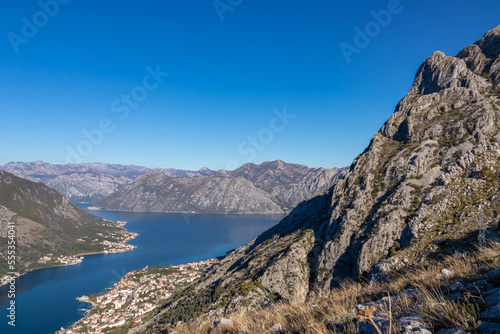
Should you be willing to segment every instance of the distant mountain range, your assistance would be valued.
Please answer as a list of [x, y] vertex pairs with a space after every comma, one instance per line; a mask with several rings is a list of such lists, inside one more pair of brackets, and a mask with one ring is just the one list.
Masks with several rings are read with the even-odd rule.
[[331, 169], [317, 168], [310, 168], [303, 165], [291, 164], [279, 160], [270, 162], [265, 162], [259, 165], [248, 163], [233, 171], [217, 171], [207, 176], [187, 177], [172, 177], [162, 173], [150, 173], [142, 176], [132, 183], [99, 201], [96, 205], [106, 210], [148, 212], [165, 212], [237, 214], [274, 214], [287, 212], [301, 202], [309, 199], [326, 191], [338, 181], [347, 170], [335, 168]]
[[11, 173], [17, 176], [28, 179], [32, 181], [44, 183], [69, 198], [74, 202], [85, 202], [94, 203], [100, 199], [115, 192], [144, 174], [155, 172], [162, 173], [169, 176], [176, 177], [188, 177], [209, 175], [214, 172], [204, 167], [198, 171], [193, 171], [176, 169], [150, 168], [132, 165], [123, 165], [99, 163], [86, 163], [59, 165], [60, 164], [51, 164], [40, 161], [34, 162], [11, 162], [0, 167], [0, 169]]
[[153, 169], [134, 165], [122, 165], [99, 163], [86, 163], [61, 165], [45, 163], [41, 161], [31, 162], [12, 162], [0, 167], [0, 169], [35, 182], [41, 182], [63, 194], [76, 203], [83, 202], [94, 204], [102, 209], [118, 211], [154, 212], [241, 214], [277, 214], [287, 212], [300, 203], [324, 192], [335, 184], [348, 169], [340, 169], [310, 168], [304, 165], [292, 164], [278, 160], [259, 164], [248, 163], [233, 171], [220, 170], [215, 172], [205, 167], [197, 171], [157, 168]]

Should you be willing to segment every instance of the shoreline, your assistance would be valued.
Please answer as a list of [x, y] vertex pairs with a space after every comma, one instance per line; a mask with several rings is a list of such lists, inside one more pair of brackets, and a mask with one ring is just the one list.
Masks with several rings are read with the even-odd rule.
[[66, 267], [81, 264], [86, 256], [93, 255], [102, 255], [124, 253], [138, 248], [134, 245], [126, 244], [131, 240], [135, 239], [140, 234], [133, 232], [127, 231], [124, 227], [127, 222], [119, 221], [109, 221], [117, 224], [117, 226], [121, 227], [130, 235], [121, 242], [124, 246], [129, 246], [122, 250], [116, 251], [111, 251], [105, 250], [97, 252], [80, 253], [72, 255], [65, 255], [68, 257], [72, 257], [80, 259], [80, 260], [73, 263], [65, 264], [56, 264], [49, 266], [40, 268], [36, 268], [30, 269], [22, 273], [17, 273], [18, 275], [7, 277], [6, 276], [0, 277], [0, 288], [9, 284], [13, 279], [17, 279], [22, 276], [34, 271], [48, 269]]
[[[13, 278], [16, 279], [29, 273], [35, 271], [49, 269], [57, 268], [68, 267], [76, 265], [81, 264], [86, 256], [91, 255], [102, 255], [113, 254], [124, 253], [133, 250], [137, 248], [136, 246], [133, 246], [134, 248], [129, 249], [121, 251], [113, 252], [108, 252], [104, 251], [100, 252], [84, 253], [75, 255], [75, 257], [80, 257], [83, 259], [79, 262], [68, 264], [53, 265], [51, 266], [40, 268], [34, 268], [27, 271], [17, 276], [12, 277], [9, 279], [4, 283], [0, 283], [0, 287], [2, 287], [8, 284]], [[2, 280], [5, 278], [1, 278]]]
[[[188, 286], [194, 282], [216, 264], [218, 260], [214, 258], [176, 265], [146, 267], [128, 272], [107, 291], [97, 294], [94, 299], [86, 295], [76, 297], [77, 301], [91, 305], [90, 309], [85, 309], [85, 315], [66, 328], [62, 328], [55, 334], [72, 333], [79, 332], [81, 326], [92, 326], [89, 333], [100, 333], [100, 330], [107, 328], [119, 328], [126, 324], [135, 326], [142, 324], [154, 310], [162, 307], [162, 301], [166, 301], [176, 292]], [[88, 316], [91, 311], [97, 309], [105, 309], [108, 303], [116, 305], [111, 314], [102, 317], [99, 313]], [[151, 295], [152, 290], [155, 297], [136, 297], [145, 293]], [[141, 282], [135, 280], [139, 277]]]
[[121, 210], [117, 210], [107, 209], [93, 206], [91, 207], [87, 207], [88, 210], [95, 211], [119, 212], [130, 213], [152, 213], [169, 214], [192, 215], [214, 215], [228, 216], [232, 215], [243, 216], [279, 216], [283, 215], [283, 218], [290, 214], [292, 210], [288, 211], [285, 211], [277, 213], [210, 213], [198, 212], [176, 211], [137, 211]]

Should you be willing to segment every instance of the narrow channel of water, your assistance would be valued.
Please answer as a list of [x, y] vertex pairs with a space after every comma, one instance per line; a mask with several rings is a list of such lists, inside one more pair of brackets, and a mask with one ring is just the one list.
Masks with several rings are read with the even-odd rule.
[[62, 327], [67, 327], [85, 315], [83, 309], [90, 305], [76, 301], [76, 297], [103, 291], [128, 272], [148, 266], [179, 264], [207, 259], [223, 255], [228, 251], [244, 244], [278, 222], [281, 216], [271, 215], [199, 215], [90, 211], [90, 213], [112, 220], [127, 221], [126, 230], [141, 234], [131, 242], [137, 249], [124, 253], [86, 256], [82, 263], [74, 266], [54, 268], [33, 271], [19, 278], [16, 284], [16, 327], [9, 326], [7, 316], [7, 286], [0, 287], [0, 333], [35, 333], [39, 334], [52, 333]]

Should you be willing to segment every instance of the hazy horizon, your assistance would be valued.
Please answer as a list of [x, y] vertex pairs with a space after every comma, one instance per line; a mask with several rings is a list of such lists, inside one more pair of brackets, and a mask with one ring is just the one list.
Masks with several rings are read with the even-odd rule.
[[[82, 164], [97, 164], [101, 163], [109, 165], [133, 166], [144, 167], [152, 169], [157, 169], [155, 168], [164, 169], [172, 169], [183, 170], [183, 168], [180, 168], [168, 166], [149, 166], [134, 164], [125, 164], [109, 163], [105, 161], [91, 161], [87, 162], [82, 162]], [[280, 159], [274, 160], [269, 160], [257, 163], [253, 162], [245, 162], [237, 166], [231, 170], [237, 169], [248, 163], [252, 163], [258, 165], [268, 162], [281, 161], [285, 163], [299, 165], [304, 165], [311, 168], [328, 168], [321, 166], [311, 166], [304, 164], [297, 163], [288, 161], [284, 161]], [[40, 162], [53, 165], [70, 165], [76, 163], [61, 163], [63, 164], [57, 163], [49, 162], [41, 160], [36, 160], [32, 161], [9, 161], [0, 165], [1, 167], [10, 163], [33, 163]], [[207, 168], [214, 171], [220, 170], [222, 169], [211, 169], [205, 166], [200, 167], [192, 169], [187, 169], [185, 170], [198, 171]], [[349, 166], [334, 166], [329, 168], [343, 168]]]

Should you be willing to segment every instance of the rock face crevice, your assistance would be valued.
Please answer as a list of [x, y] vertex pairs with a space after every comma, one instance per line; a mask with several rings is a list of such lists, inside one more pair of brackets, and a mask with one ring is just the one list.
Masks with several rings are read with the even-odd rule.
[[[483, 212], [488, 225], [498, 224], [500, 213], [500, 201], [497, 193], [500, 186], [500, 147], [497, 141], [500, 136], [499, 60], [500, 26], [486, 33], [476, 44], [464, 48], [456, 57], [450, 57], [440, 52], [433, 53], [420, 67], [408, 94], [398, 104], [394, 112], [372, 139], [367, 149], [356, 158], [345, 175], [327, 193], [300, 204], [277, 225], [246, 245], [228, 255], [211, 272], [205, 284], [218, 281], [224, 288], [246, 280], [259, 281], [271, 293], [276, 293], [287, 299], [304, 301], [311, 292], [328, 293], [339, 279], [362, 277], [377, 280], [390, 270], [417, 263], [427, 256], [461, 245], [477, 235], [477, 215]], [[237, 264], [245, 263], [244, 269]]]

